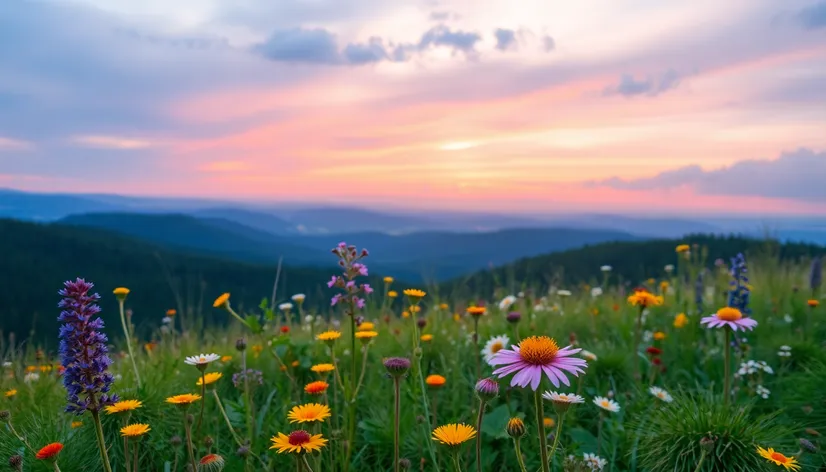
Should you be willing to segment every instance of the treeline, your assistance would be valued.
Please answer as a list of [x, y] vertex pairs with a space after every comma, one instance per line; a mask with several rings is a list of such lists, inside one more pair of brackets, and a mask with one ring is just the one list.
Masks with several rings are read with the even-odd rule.
[[518, 260], [511, 264], [491, 270], [481, 271], [464, 278], [450, 282], [443, 287], [446, 293], [465, 298], [475, 296], [489, 296], [497, 288], [512, 292], [530, 288], [543, 291], [552, 285], [558, 287], [571, 287], [580, 283], [599, 283], [602, 279], [601, 266], [611, 265], [613, 280], [619, 278], [629, 284], [637, 284], [651, 277], [661, 277], [665, 275], [664, 266], [677, 263], [675, 249], [678, 244], [697, 245], [697, 256], [703, 258], [706, 266], [711, 267], [718, 258], [728, 263], [731, 258], [742, 252], [754, 261], [765, 258], [787, 261], [805, 261], [826, 254], [826, 248], [817, 245], [798, 243], [783, 243], [770, 239], [757, 239], [738, 236], [692, 235], [679, 239], [664, 239], [635, 242], [620, 242], [604, 243], [567, 251]]
[[[214, 298], [226, 291], [231, 292], [233, 306], [252, 310], [272, 294], [277, 270], [276, 265], [258, 265], [181, 253], [101, 230], [51, 224], [45, 225], [0, 219], [0, 328], [6, 337], [13, 331], [19, 340], [33, 335], [36, 339], [56, 342], [59, 290], [65, 280], [81, 277], [96, 284], [96, 289], [102, 296], [101, 305], [108, 332], [115, 338], [121, 330], [118, 309], [112, 290], [119, 286], [126, 286], [133, 292], [127, 300], [127, 307], [133, 310], [133, 322], [143, 333], [158, 326], [167, 309], [175, 308], [192, 324], [209, 324], [228, 315], [211, 307]], [[306, 293], [308, 306], [327, 310], [330, 294], [325, 284], [332, 272], [324, 270], [283, 267], [280, 275], [276, 303], [286, 301], [294, 292]]]

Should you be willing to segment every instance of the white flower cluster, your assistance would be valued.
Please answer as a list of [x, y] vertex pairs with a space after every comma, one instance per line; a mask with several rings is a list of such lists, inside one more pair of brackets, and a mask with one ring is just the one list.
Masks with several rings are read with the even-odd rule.
[[736, 374], [736, 375], [740, 377], [748, 375], [752, 375], [756, 374], [760, 372], [764, 372], [768, 374], [774, 374], [773, 369], [764, 361], [758, 361], [750, 360], [741, 364]]
[[777, 354], [779, 357], [791, 357], [791, 347], [786, 345], [784, 345], [779, 348], [779, 350]]

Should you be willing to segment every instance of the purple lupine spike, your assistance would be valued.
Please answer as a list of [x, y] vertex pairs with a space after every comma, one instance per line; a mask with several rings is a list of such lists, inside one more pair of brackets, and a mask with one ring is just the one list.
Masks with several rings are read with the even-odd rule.
[[94, 285], [78, 277], [74, 282], [70, 281], [64, 282], [64, 288], [58, 292], [63, 298], [58, 305], [62, 310], [58, 320], [63, 323], [59, 332], [60, 341], [59, 352], [64, 371], [63, 382], [67, 392], [67, 402], [66, 411], [80, 415], [87, 410], [98, 411], [105, 406], [118, 401], [117, 395], [109, 394], [114, 379], [108, 369], [112, 362], [107, 353], [107, 336], [100, 331], [104, 328], [104, 321], [96, 315], [101, 311], [96, 303], [101, 297], [96, 293], [88, 294]]

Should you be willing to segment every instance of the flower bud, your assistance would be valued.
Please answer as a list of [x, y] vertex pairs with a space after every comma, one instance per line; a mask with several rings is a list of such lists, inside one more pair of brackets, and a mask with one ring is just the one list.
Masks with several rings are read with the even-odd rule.
[[499, 393], [499, 384], [494, 380], [490, 378], [485, 378], [480, 380], [476, 383], [475, 390], [477, 394], [481, 401], [488, 401], [493, 399], [497, 397]]
[[526, 434], [526, 428], [524, 422], [520, 418], [514, 417], [509, 420], [507, 424], [506, 429], [507, 434], [513, 438], [518, 439], [522, 437]]
[[391, 358], [384, 359], [384, 365], [387, 370], [389, 374], [397, 378], [402, 376], [409, 370], [410, 366], [410, 360], [406, 358], [396, 357]]

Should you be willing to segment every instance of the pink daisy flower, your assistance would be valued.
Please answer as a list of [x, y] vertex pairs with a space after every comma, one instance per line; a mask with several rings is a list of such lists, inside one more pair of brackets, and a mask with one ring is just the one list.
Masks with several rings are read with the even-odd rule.
[[745, 318], [739, 309], [730, 307], [724, 307], [717, 311], [714, 315], [702, 318], [700, 323], [706, 325], [710, 328], [729, 327], [734, 331], [743, 330], [750, 330], [757, 326], [758, 322], [751, 318]]
[[511, 382], [512, 386], [526, 387], [530, 385], [531, 390], [536, 391], [542, 379], [543, 371], [555, 387], [560, 387], [560, 383], [569, 386], [568, 373], [577, 376], [584, 372], [581, 368], [587, 367], [586, 361], [577, 357], [570, 357], [581, 351], [570, 346], [561, 349], [554, 340], [546, 336], [532, 336], [525, 339], [510, 349], [503, 349], [497, 352], [488, 363], [493, 366], [501, 365], [492, 374], [500, 378], [515, 373]]

